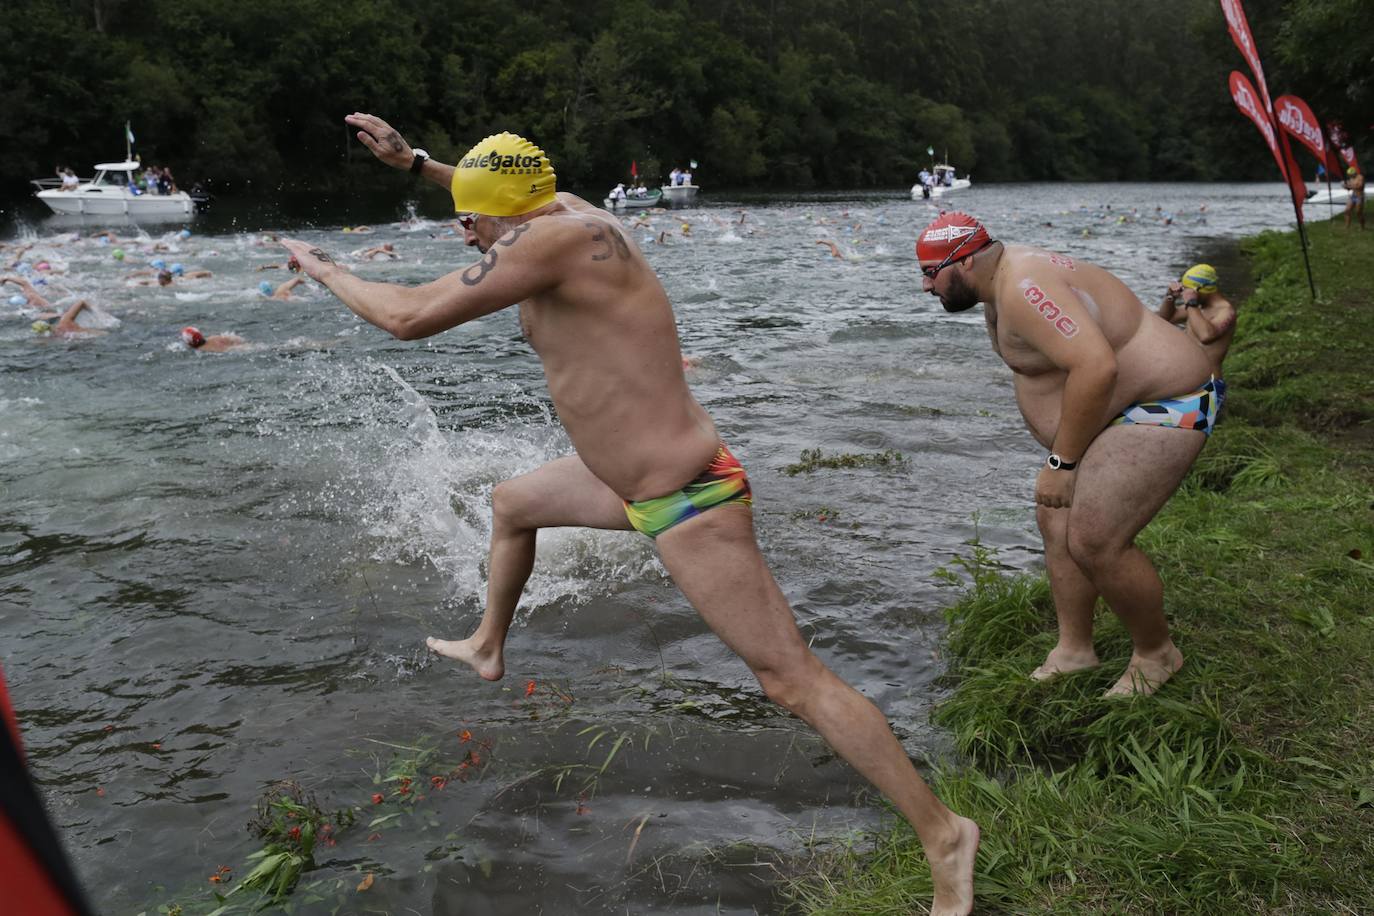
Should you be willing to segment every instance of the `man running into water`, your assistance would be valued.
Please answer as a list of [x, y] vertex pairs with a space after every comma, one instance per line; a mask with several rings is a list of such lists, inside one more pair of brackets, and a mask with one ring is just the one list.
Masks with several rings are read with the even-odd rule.
[[946, 311], [961, 312], [982, 302], [992, 347], [1011, 369], [1018, 406], [1033, 436], [1050, 452], [1035, 486], [1037, 514], [1058, 621], [1059, 642], [1031, 676], [1043, 679], [1099, 665], [1092, 639], [1093, 613], [1099, 594], [1126, 625], [1134, 645], [1131, 660], [1107, 696], [1152, 693], [1184, 664], [1169, 635], [1160, 576], [1133, 540], [1177, 488], [1211, 433], [1223, 391], [1198, 343], [1149, 311], [1119, 279], [1101, 268], [1045, 250], [996, 242], [975, 218], [956, 212], [941, 214], [921, 232], [916, 246], [925, 290], [939, 297]]
[[451, 190], [467, 244], [484, 255], [466, 268], [415, 288], [367, 281], [345, 270], [320, 248], [290, 239], [283, 242], [311, 277], [329, 287], [355, 314], [402, 339], [421, 339], [518, 303], [522, 330], [542, 362], [552, 400], [577, 452], [495, 487], [486, 608], [476, 632], [463, 641], [427, 640], [431, 650], [469, 665], [488, 681], [503, 677], [503, 643], [534, 561], [538, 529], [569, 526], [640, 531], [654, 539], [663, 565], [708, 626], [749, 665], [769, 697], [815, 728], [839, 754], [881, 790], [913, 825], [930, 860], [935, 890], [933, 913], [966, 914], [972, 909], [972, 869], [980, 832], [974, 823], [948, 810], [923, 782], [877, 708], [812, 655], [755, 541], [747, 474], [720, 439], [713, 422], [687, 389], [672, 309], [654, 272], [611, 215], [569, 194], [556, 192], [554, 168], [540, 148], [507, 132], [483, 140], [453, 168], [412, 150], [398, 132], [377, 117], [355, 113], [345, 119], [376, 157], [391, 167], [411, 170]]
[[[1198, 264], [1188, 269], [1179, 280], [1170, 284], [1157, 311], [1163, 319], [1186, 330], [1203, 348], [1210, 362], [1212, 374], [1221, 385], [1222, 365], [1235, 332], [1236, 310], [1230, 301], [1219, 292], [1219, 275], [1212, 265]], [[1219, 402], [1224, 400], [1224, 384], [1219, 391]]]

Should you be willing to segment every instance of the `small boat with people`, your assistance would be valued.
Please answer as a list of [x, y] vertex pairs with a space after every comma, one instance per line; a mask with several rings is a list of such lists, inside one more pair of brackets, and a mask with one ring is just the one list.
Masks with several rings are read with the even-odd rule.
[[134, 173], [144, 167], [140, 162], [127, 159], [121, 162], [108, 162], [95, 165], [96, 177], [83, 181], [70, 172], [61, 178], [31, 180], [38, 189], [36, 196], [58, 214], [109, 216], [117, 215], [153, 219], [163, 218], [174, 219], [191, 216], [197, 203], [188, 192], [178, 190], [170, 193], [155, 193], [139, 186]]
[[656, 188], [651, 189], [640, 186], [626, 189], [623, 184], [618, 184], [603, 201], [603, 206], [608, 210], [644, 209], [663, 205], [662, 192]]
[[947, 163], [934, 164], [930, 170], [922, 169], [917, 181], [911, 188], [911, 199], [915, 200], [939, 198], [947, 194], [971, 188], [971, 179], [967, 176], [961, 178], [957, 177], [955, 167]]
[[693, 184], [682, 184], [680, 185], [665, 185], [660, 188], [664, 200], [671, 206], [690, 206], [695, 203], [699, 187]]

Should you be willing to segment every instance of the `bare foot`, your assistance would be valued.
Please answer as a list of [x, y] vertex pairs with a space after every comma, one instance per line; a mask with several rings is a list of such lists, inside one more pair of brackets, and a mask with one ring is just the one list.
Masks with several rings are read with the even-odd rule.
[[1166, 651], [1157, 657], [1147, 657], [1133, 653], [1127, 668], [1116, 684], [1105, 693], [1104, 697], [1110, 698], [1152, 694], [1183, 666], [1183, 655], [1171, 642]]
[[1065, 674], [1097, 667], [1099, 663], [1098, 657], [1091, 648], [1085, 651], [1076, 651], [1056, 646], [1047, 656], [1045, 662], [1031, 672], [1030, 679], [1038, 681], [1046, 681]]
[[494, 681], [501, 679], [504, 674], [504, 663], [500, 648], [490, 651], [484, 651], [478, 648], [473, 638], [455, 641], [441, 640], [429, 636], [425, 642], [429, 649], [439, 655], [467, 664], [485, 680]]
[[955, 815], [960, 835], [955, 844], [941, 853], [927, 847], [926, 852], [934, 881], [934, 896], [931, 908], [931, 916], [965, 916], [972, 912], [974, 902], [973, 879], [974, 862], [980, 839], [980, 829], [973, 820]]

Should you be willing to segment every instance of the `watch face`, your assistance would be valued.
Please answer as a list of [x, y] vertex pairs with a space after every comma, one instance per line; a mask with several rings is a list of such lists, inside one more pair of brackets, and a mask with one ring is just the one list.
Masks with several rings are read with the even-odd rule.
[[1062, 465], [1062, 461], [1059, 456], [1055, 454], [1051, 454], [1047, 459], [1047, 463], [1050, 468], [1056, 470], [1060, 469]]

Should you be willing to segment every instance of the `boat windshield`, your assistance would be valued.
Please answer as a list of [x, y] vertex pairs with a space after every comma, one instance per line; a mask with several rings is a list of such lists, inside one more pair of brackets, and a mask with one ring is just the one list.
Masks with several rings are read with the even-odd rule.
[[105, 186], [124, 187], [130, 183], [130, 174], [124, 171], [110, 170], [102, 170], [97, 174], [96, 178], [92, 183], [93, 186]]

